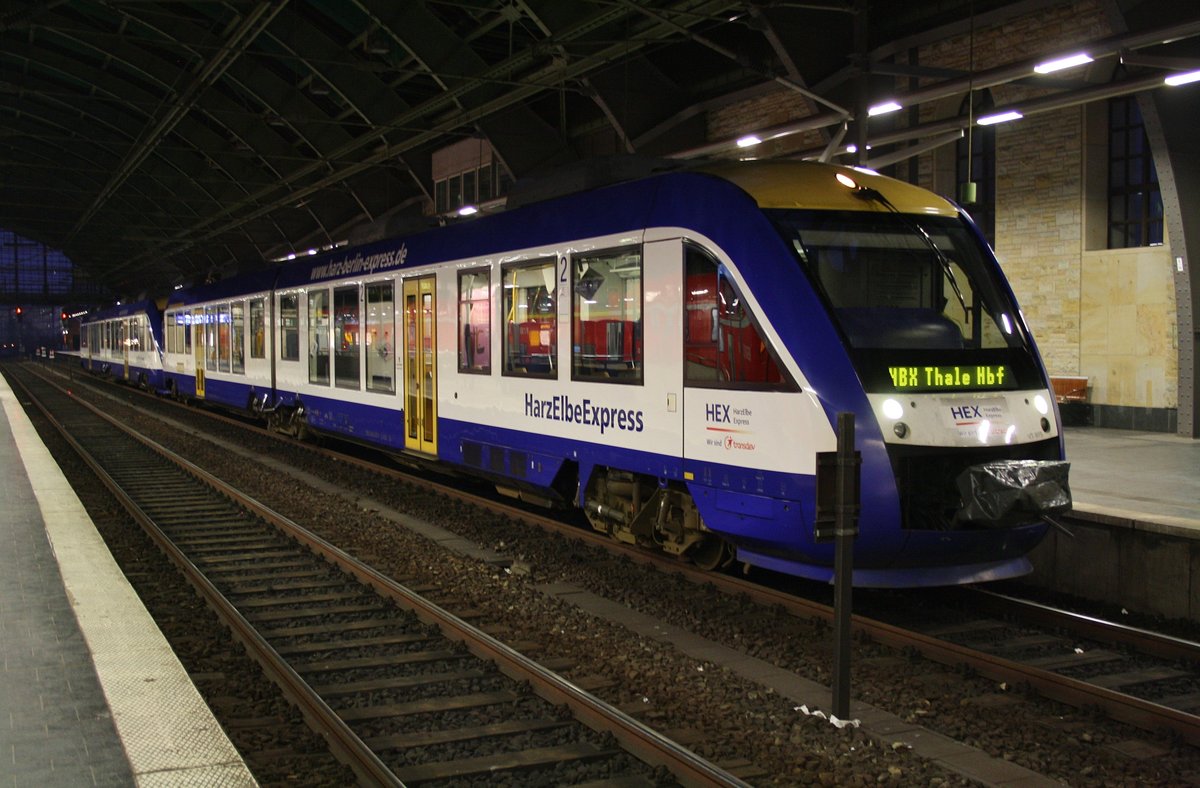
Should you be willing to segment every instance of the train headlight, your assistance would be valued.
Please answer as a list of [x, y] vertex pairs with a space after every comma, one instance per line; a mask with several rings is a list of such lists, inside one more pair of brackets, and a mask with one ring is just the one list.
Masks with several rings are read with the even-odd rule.
[[902, 404], [895, 399], [889, 398], [882, 403], [882, 411], [884, 416], [891, 420], [898, 420], [903, 416], [904, 410]]
[[1044, 416], [1048, 414], [1049, 410], [1049, 405], [1047, 400], [1041, 393], [1034, 396], [1033, 404], [1039, 413]]

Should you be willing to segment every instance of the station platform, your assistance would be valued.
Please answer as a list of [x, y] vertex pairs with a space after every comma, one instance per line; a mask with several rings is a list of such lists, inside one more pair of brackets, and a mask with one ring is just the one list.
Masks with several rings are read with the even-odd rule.
[[0, 539], [6, 547], [0, 553], [0, 750], [0, 784], [7, 786], [174, 786], [195, 785], [254, 786], [255, 781], [112, 558], [83, 507], [35, 431], [8, 384], [0, 378]]
[[1200, 539], [1200, 440], [1172, 434], [1088, 427], [1066, 427], [1064, 435], [1067, 459], [1071, 463], [1070, 482], [1076, 515], [1101, 518], [1123, 517], [1135, 521], [1195, 530]]

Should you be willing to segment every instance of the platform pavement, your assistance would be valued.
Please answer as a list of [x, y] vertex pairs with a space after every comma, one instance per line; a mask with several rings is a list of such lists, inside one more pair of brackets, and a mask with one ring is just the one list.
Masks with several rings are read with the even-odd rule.
[[35, 431], [7, 382], [0, 376], [0, 556], [0, 786], [131, 786], [254, 786], [255, 781], [112, 558], [83, 507]]
[[1104, 514], [1196, 530], [1200, 539], [1200, 440], [1172, 434], [1088, 427], [1067, 427], [1064, 434], [1067, 460], [1071, 463], [1070, 483], [1077, 515]]

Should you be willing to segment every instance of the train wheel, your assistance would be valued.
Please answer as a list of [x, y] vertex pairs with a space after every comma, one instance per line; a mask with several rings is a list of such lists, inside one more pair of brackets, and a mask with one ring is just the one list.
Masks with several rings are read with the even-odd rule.
[[730, 545], [723, 539], [717, 536], [709, 535], [688, 553], [694, 565], [706, 571], [713, 571], [727, 566], [733, 559], [734, 553]]

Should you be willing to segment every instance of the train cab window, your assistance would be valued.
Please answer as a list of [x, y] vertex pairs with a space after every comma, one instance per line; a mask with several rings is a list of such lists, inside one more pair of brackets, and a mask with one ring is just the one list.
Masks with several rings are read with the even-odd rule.
[[573, 308], [572, 313], [572, 379], [640, 383], [643, 378], [642, 319], [642, 255], [640, 246], [572, 255]]
[[463, 373], [490, 374], [491, 345], [490, 338], [491, 323], [490, 318], [490, 269], [459, 272], [458, 305], [459, 331], [458, 338], [458, 370]]
[[366, 285], [366, 370], [367, 390], [386, 393], [394, 393], [395, 350], [394, 346], [395, 326], [394, 285], [390, 282]]
[[220, 304], [217, 308], [217, 321], [216, 325], [218, 342], [218, 362], [219, 370], [223, 372], [230, 372], [231, 368], [231, 317], [229, 304]]
[[334, 366], [335, 384], [340, 388], [360, 389], [360, 322], [359, 311], [360, 291], [358, 285], [333, 289], [334, 342]]
[[299, 321], [298, 316], [299, 296], [295, 294], [279, 295], [280, 343], [280, 360], [299, 361]]
[[688, 385], [722, 388], [777, 390], [795, 388], [783, 374], [773, 352], [763, 338], [753, 314], [732, 281], [709, 254], [688, 244], [685, 254], [685, 296], [684, 335], [685, 377]]
[[213, 371], [217, 370], [217, 312], [216, 307], [211, 305], [204, 308], [204, 334], [205, 344], [204, 348], [206, 361], [205, 365], [207, 370]]
[[231, 343], [231, 372], [236, 373], [245, 373], [245, 302], [240, 300], [231, 303], [231, 325], [230, 329]]
[[249, 300], [249, 329], [250, 359], [262, 359], [266, 357], [265, 348], [266, 331], [265, 300], [261, 298]]
[[329, 370], [330, 338], [330, 311], [328, 290], [322, 289], [308, 292], [308, 324], [309, 328], [308, 343], [309, 383], [328, 385], [330, 380]]
[[552, 260], [541, 264], [507, 267], [502, 270], [503, 294], [501, 307], [504, 317], [504, 332], [502, 336], [503, 374], [550, 378], [557, 378], [557, 346], [556, 261]]

